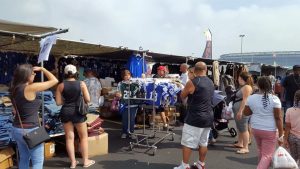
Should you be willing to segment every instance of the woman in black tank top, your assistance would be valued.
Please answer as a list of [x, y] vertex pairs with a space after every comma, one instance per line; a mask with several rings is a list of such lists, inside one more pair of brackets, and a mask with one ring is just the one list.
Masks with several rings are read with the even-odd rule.
[[86, 103], [90, 102], [90, 98], [88, 90], [86, 85], [84, 82], [76, 80], [77, 76], [77, 68], [73, 65], [67, 65], [64, 70], [65, 78], [63, 82], [58, 85], [56, 92], [56, 101], [57, 105], [63, 105], [60, 114], [61, 120], [63, 123], [64, 130], [65, 132], [66, 146], [71, 163], [70, 168], [75, 168], [79, 162], [75, 159], [74, 136], [75, 136], [74, 131], [74, 126], [77, 131], [81, 141], [80, 140], [81, 153], [83, 160], [83, 166], [86, 167], [93, 165], [95, 161], [88, 159], [88, 142], [87, 137], [88, 137], [86, 120], [86, 116], [78, 113], [78, 109], [79, 105], [78, 105], [81, 93], [82, 92], [84, 99]]
[[[13, 124], [12, 136], [16, 142], [18, 146], [19, 156], [20, 154], [19, 168], [24, 169], [29, 168], [30, 158], [33, 168], [43, 168], [44, 156], [44, 145], [43, 143], [31, 149], [29, 149], [26, 143], [23, 138], [24, 133], [30, 132], [36, 129], [39, 125], [38, 115], [38, 111], [42, 102], [36, 98], [36, 93], [46, 90], [58, 83], [58, 81], [54, 75], [44, 68], [40, 67], [31, 67], [33, 66], [28, 64], [24, 64], [18, 66], [14, 72], [11, 89], [10, 87], [11, 96], [14, 106], [15, 111], [15, 118]], [[34, 83], [34, 79], [36, 74], [35, 72], [43, 72], [46, 77], [47, 77], [48, 81], [42, 82]], [[16, 113], [19, 113], [18, 116]]]

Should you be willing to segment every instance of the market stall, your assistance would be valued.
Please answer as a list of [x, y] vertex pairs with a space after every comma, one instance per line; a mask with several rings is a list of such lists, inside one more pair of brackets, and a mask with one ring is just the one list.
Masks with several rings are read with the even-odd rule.
[[[99, 44], [94, 44], [58, 39], [56, 43], [53, 47], [48, 61], [44, 62], [44, 66], [55, 74], [61, 81], [64, 67], [68, 64], [73, 64], [77, 66], [82, 75], [85, 68], [93, 68], [98, 74], [100, 79], [103, 79], [103, 84], [106, 84], [103, 89], [103, 94], [106, 99], [104, 105], [101, 109], [101, 114], [107, 117], [111, 116], [110, 107], [112, 99], [115, 83], [120, 81], [120, 73], [122, 69], [127, 68], [128, 61], [132, 57], [140, 57], [144, 62], [151, 63], [144, 67], [142, 72], [149, 75], [157, 73], [154, 65], [158, 66], [161, 65], [168, 66], [169, 74], [179, 74], [179, 64], [186, 63], [193, 65], [199, 61], [205, 62], [209, 68], [209, 75], [214, 81], [216, 87], [223, 90], [228, 83], [223, 83], [223, 78], [227, 75], [234, 79], [237, 75], [237, 70], [241, 71], [244, 67], [243, 64], [224, 61], [220, 61], [209, 59], [195, 58], [188, 56], [183, 56], [168, 54], [157, 53], [143, 50], [135, 50], [122, 47], [112, 47]], [[5, 21], [0, 20], [0, 54], [0, 82], [1, 86], [0, 91], [0, 97], [5, 98], [9, 97], [8, 87], [12, 77], [13, 71], [18, 64], [29, 63], [33, 65], [37, 65], [37, 58], [40, 48], [39, 40], [55, 31], [60, 31], [60, 29], [23, 24]], [[53, 92], [49, 91], [44, 95], [46, 96], [45, 103], [45, 123], [49, 132], [53, 137], [64, 134], [58, 117], [60, 108], [55, 105]], [[11, 126], [11, 105], [7, 107], [4, 103], [10, 102], [1, 100], [0, 107], [1, 115], [0, 120], [3, 119], [8, 123], [6, 130], [7, 132]], [[2, 146], [8, 146], [11, 141], [9, 133], [5, 133], [8, 139]], [[4, 118], [3, 113], [10, 115]], [[145, 67], [150, 68], [146, 70]]]

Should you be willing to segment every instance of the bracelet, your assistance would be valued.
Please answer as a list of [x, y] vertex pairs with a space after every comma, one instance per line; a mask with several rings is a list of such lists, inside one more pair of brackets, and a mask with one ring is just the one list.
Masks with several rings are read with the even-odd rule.
[[279, 137], [278, 140], [278, 141], [283, 142], [284, 140], [284, 135], [283, 135]]

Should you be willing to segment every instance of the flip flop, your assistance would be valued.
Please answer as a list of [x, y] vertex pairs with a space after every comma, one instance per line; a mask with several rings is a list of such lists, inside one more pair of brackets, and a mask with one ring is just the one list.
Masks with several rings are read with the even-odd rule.
[[83, 168], [87, 168], [95, 164], [95, 162], [96, 161], [92, 160], [91, 161], [89, 164], [83, 165]]
[[240, 149], [235, 152], [238, 154], [246, 154], [250, 152], [242, 149]]
[[73, 167], [72, 165], [68, 168], [72, 169], [75, 169], [76, 167], [79, 163], [79, 161], [76, 161], [76, 163]]
[[243, 148], [243, 146], [239, 146], [235, 144], [233, 144], [232, 147], [237, 148]]

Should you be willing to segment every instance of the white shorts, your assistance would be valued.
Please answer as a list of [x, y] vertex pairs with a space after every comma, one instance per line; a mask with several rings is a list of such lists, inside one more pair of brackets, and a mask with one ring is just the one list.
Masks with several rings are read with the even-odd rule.
[[200, 147], [198, 146], [205, 147], [208, 145], [208, 141], [210, 130], [212, 128], [200, 128], [189, 125], [188, 124], [184, 124], [182, 132], [182, 136], [181, 143], [182, 145], [187, 147], [190, 148], [195, 149]]

